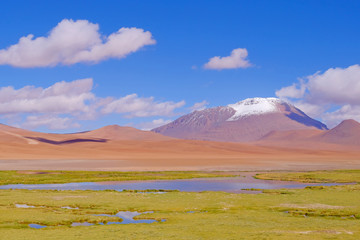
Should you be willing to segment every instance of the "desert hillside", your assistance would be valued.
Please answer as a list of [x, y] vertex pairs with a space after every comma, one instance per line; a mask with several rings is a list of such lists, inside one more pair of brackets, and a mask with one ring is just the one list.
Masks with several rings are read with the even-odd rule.
[[[321, 130], [298, 130], [291, 132], [274, 132], [262, 141], [250, 143], [224, 142], [189, 140], [171, 138], [152, 132], [114, 125], [87, 132], [68, 134], [59, 134], [41, 133], [0, 125], [0, 169], [56, 169], [123, 170], [136, 169], [141, 170], [164, 169], [168, 170], [191, 169], [231, 170], [278, 169], [319, 168], [319, 169], [338, 168], [360, 164], [360, 152], [357, 146], [347, 144], [348, 140], [336, 142], [326, 140], [335, 132], [339, 135], [339, 128], [325, 132]], [[308, 142], [307, 137], [312, 139], [311, 144], [301, 144]], [[319, 138], [324, 140], [315, 140]]]

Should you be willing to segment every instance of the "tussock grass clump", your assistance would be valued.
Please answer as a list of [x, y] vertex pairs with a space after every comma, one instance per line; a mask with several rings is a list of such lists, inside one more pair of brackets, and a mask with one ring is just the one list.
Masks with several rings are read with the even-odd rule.
[[273, 172], [257, 174], [256, 178], [260, 179], [269, 180], [296, 181], [298, 182], [327, 183], [331, 183], [335, 182], [340, 183], [360, 183], [360, 170], [331, 170], [327, 171], [322, 171], [300, 172]]

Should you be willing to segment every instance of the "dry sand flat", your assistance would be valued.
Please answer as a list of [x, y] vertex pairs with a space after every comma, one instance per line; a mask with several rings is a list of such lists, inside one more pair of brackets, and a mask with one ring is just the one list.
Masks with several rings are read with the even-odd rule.
[[305, 142], [303, 146], [299, 144], [283, 144], [279, 142], [263, 143], [232, 143], [174, 139], [151, 132], [146, 132], [131, 128], [125, 128], [117, 126], [110, 126], [90, 132], [71, 134], [50, 134], [33, 132], [4, 126], [0, 127], [0, 170], [127, 170], [276, 170], [280, 169], [289, 170], [307, 170], [345, 168], [360, 168], [360, 151], [357, 146], [351, 146], [328, 143]]
[[120, 141], [105, 143], [84, 143], [74, 143], [69, 145], [61, 146], [42, 143], [28, 147], [11, 145], [4, 148], [3, 144], [0, 148], [0, 169], [5, 170], [15, 169], [20, 170], [44, 170], [48, 169], [87, 170], [200, 170], [259, 170], [282, 169], [321, 169], [344, 168], [360, 168], [360, 152], [352, 151], [309, 150], [254, 146], [246, 144], [222, 143], [180, 140], [148, 142], [126, 141]]

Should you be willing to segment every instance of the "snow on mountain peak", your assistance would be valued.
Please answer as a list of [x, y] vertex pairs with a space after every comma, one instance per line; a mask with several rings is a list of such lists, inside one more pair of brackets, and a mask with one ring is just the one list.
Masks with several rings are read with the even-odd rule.
[[228, 107], [230, 107], [234, 109], [235, 110], [235, 114], [226, 121], [235, 121], [243, 117], [245, 117], [251, 115], [257, 115], [276, 112], [280, 112], [279, 105], [279, 104], [283, 103], [283, 101], [277, 98], [250, 98], [243, 100], [234, 104], [229, 104]]

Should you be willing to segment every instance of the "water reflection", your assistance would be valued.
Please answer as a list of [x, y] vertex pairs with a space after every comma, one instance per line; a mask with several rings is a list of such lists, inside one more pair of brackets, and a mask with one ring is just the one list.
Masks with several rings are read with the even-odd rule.
[[25, 204], [15, 204], [16, 208], [35, 208], [35, 206], [33, 206]]
[[95, 225], [93, 223], [83, 222], [74, 222], [70, 225], [73, 226], [88, 226]]
[[80, 208], [77, 207], [63, 206], [64, 207], [60, 207], [64, 209], [75, 210], [76, 208], [76, 210]]
[[29, 227], [31, 228], [40, 229], [48, 227], [47, 226], [36, 224], [29, 224]]
[[[133, 218], [142, 214], [151, 213], [153, 213], [153, 211], [142, 212], [132, 211], [121, 211], [114, 215], [106, 214], [94, 214], [94, 216], [116, 217], [122, 221], [112, 221], [104, 223], [97, 223], [100, 225], [121, 224], [128, 224], [147, 223], [152, 223], [157, 222], [156, 220], [152, 219], [135, 219]], [[70, 225], [73, 227], [80, 226], [90, 226], [95, 225], [94, 223], [84, 222], [74, 222]], [[36, 224], [29, 224], [29, 227], [37, 229], [39, 229], [47, 227], [47, 226]], [[165, 222], [166, 220], [161, 218], [160, 222]]]
[[141, 181], [104, 182], [84, 182], [76, 183], [54, 184], [20, 184], [4, 185], [0, 186], [0, 189], [32, 189], [67, 190], [111, 190], [122, 191], [126, 189], [129, 190], [142, 190], [151, 189], [174, 190], [194, 192], [209, 191], [222, 191], [236, 193], [258, 193], [261, 191], [250, 191], [247, 189], [275, 189], [286, 188], [290, 189], [299, 188], [303, 188], [307, 186], [324, 186], [343, 185], [340, 183], [303, 183], [287, 181], [262, 180], [253, 178], [251, 174], [247, 173], [243, 177], [225, 178], [188, 179], [184, 180], [163, 180]]
[[150, 219], [135, 219], [133, 218], [142, 214], [151, 213], [154, 211], [142, 212], [143, 213], [135, 211], [134, 212], [130, 211], [121, 211], [114, 215], [104, 214], [96, 214], [95, 216], [117, 217], [122, 219], [122, 221], [120, 222], [109, 222], [106, 224], [123, 224], [142, 223], [151, 223], [156, 222], [156, 220]]

